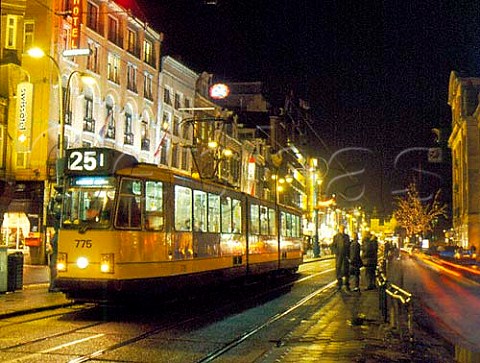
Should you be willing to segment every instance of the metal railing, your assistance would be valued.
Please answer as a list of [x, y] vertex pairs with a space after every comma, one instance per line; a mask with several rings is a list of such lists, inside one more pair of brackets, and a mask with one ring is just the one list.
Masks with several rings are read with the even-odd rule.
[[392, 327], [398, 330], [402, 337], [405, 333], [404, 328], [406, 324], [408, 335], [408, 339], [413, 343], [413, 312], [412, 299], [413, 295], [409, 292], [394, 284], [389, 282], [384, 271], [379, 270], [377, 277], [377, 283], [379, 287], [379, 306], [384, 322], [389, 322]]

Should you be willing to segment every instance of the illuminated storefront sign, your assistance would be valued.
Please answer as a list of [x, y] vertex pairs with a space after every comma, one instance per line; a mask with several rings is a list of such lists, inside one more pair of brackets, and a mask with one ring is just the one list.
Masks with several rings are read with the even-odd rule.
[[81, 13], [81, 0], [73, 0], [72, 5], [71, 11], [72, 13], [72, 24], [71, 35], [70, 48], [73, 49], [79, 48], [80, 42], [80, 35]]
[[22, 82], [17, 85], [16, 122], [17, 124], [17, 152], [26, 152], [30, 150], [31, 129], [32, 121], [32, 106], [33, 84], [28, 82]]

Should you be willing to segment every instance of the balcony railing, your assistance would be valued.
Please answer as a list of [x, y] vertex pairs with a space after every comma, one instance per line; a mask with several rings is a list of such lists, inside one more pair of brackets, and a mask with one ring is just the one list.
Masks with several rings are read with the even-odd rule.
[[145, 151], [149, 151], [150, 149], [150, 140], [148, 139], [142, 139], [141, 142], [141, 150]]
[[108, 126], [106, 132], [105, 137], [108, 139], [115, 139], [115, 128], [111, 126]]
[[92, 133], [95, 132], [95, 120], [92, 118], [84, 118], [83, 123], [83, 131], [92, 132]]
[[131, 145], [133, 145], [134, 141], [134, 134], [132, 133], [125, 133], [124, 138], [124, 144]]

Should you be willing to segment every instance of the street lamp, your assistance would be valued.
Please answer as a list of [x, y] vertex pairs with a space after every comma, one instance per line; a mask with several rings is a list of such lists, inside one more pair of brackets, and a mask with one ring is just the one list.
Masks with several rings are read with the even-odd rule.
[[34, 58], [39, 58], [48, 57], [53, 63], [55, 67], [57, 75], [58, 93], [59, 122], [60, 124], [58, 148], [59, 152], [59, 160], [62, 160], [64, 156], [65, 144], [65, 123], [67, 115], [70, 110], [68, 108], [70, 100], [70, 85], [73, 75], [79, 74], [83, 82], [88, 85], [96, 84], [96, 80], [88, 74], [84, 72], [76, 70], [70, 73], [66, 85], [66, 93], [62, 99], [62, 84], [60, 67], [57, 61], [53, 57], [46, 53], [41, 48], [35, 47], [27, 51], [28, 55]]
[[[315, 212], [315, 234], [313, 246], [313, 254], [315, 258], [320, 256], [319, 230], [319, 209], [322, 203], [321, 199], [322, 197], [321, 186], [328, 172], [329, 165], [327, 160], [320, 157], [312, 160], [313, 165], [312, 165], [314, 180], [314, 188], [315, 204], [314, 208]], [[325, 171], [319, 175], [320, 174], [316, 171], [318, 167], [318, 160], [322, 161], [325, 166]]]

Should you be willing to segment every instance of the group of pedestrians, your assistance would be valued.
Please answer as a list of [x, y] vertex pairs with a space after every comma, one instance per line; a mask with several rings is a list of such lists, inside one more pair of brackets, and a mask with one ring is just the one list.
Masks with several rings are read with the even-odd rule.
[[367, 286], [367, 290], [375, 289], [375, 277], [378, 259], [378, 239], [367, 230], [362, 237], [362, 243], [360, 244], [358, 238], [358, 234], [354, 233], [351, 238], [345, 231], [345, 226], [340, 225], [338, 233], [334, 236], [331, 248], [335, 256], [336, 267], [337, 287], [340, 291], [345, 284], [345, 290], [350, 291], [350, 277], [353, 281], [353, 291], [359, 291], [360, 281], [360, 269], [365, 266], [365, 275]]

